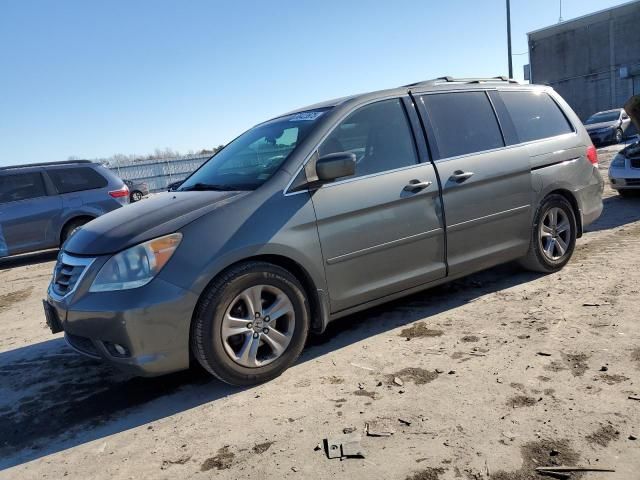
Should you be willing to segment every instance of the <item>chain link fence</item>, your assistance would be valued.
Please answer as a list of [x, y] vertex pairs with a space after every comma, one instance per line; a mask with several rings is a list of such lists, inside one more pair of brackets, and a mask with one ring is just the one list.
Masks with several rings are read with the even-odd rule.
[[199, 156], [195, 156], [139, 162], [123, 164], [110, 165], [108, 168], [121, 178], [123, 179], [144, 182], [148, 185], [150, 192], [166, 191], [168, 184], [182, 180], [195, 170], [212, 156], [210, 154]]

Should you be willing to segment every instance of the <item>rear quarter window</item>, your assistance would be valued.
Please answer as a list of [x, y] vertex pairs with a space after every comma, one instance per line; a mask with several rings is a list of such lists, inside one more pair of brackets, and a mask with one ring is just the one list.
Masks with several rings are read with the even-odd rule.
[[47, 172], [57, 190], [61, 194], [96, 189], [107, 187], [108, 181], [94, 169], [87, 167], [74, 167], [72, 168], [62, 168], [50, 169]]
[[500, 95], [503, 100], [515, 127], [520, 142], [525, 142], [543, 139], [573, 132], [573, 128], [560, 108], [552, 98], [546, 92], [532, 91], [501, 91]]
[[440, 158], [445, 158], [475, 153], [502, 147], [504, 143], [500, 128], [494, 112], [485, 92], [460, 92], [456, 93], [431, 94], [422, 96], [429, 120], [432, 126]]

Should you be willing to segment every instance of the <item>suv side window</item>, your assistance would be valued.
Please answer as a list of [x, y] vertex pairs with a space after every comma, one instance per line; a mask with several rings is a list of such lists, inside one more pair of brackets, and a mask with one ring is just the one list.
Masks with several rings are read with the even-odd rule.
[[554, 100], [546, 92], [526, 91], [501, 91], [500, 95], [504, 102], [515, 126], [520, 142], [527, 142], [542, 139], [573, 132], [573, 128]]
[[46, 171], [60, 194], [107, 187], [108, 181], [92, 168], [86, 167], [75, 167], [71, 168], [55, 168]]
[[415, 145], [408, 118], [400, 99], [392, 99], [378, 102], [365, 106], [352, 113], [337, 126], [324, 141], [319, 148], [319, 155], [323, 156], [331, 153], [346, 152], [354, 153], [357, 159], [356, 170], [353, 178], [413, 165], [419, 163]]
[[5, 203], [22, 200], [46, 196], [46, 192], [42, 176], [40, 172], [30, 172], [17, 174], [0, 175], [0, 203]]
[[497, 148], [504, 147], [504, 142], [500, 128], [494, 112], [485, 92], [459, 92], [455, 93], [429, 94], [421, 97], [426, 107], [430, 122], [432, 126], [440, 158], [446, 158], [480, 152]]

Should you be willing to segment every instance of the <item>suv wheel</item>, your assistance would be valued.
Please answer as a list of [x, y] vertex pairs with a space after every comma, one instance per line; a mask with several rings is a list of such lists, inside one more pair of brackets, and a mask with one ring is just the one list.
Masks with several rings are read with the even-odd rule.
[[577, 232], [575, 215], [572, 206], [564, 196], [557, 194], [552, 194], [544, 199], [537, 212], [531, 231], [531, 237], [529, 250], [527, 254], [520, 262], [525, 268], [538, 272], [549, 273], [560, 270], [570, 259], [574, 251]]
[[243, 386], [261, 383], [276, 377], [294, 363], [304, 347], [310, 324], [310, 313], [303, 287], [295, 277], [285, 269], [269, 263], [252, 261], [235, 266], [215, 280], [203, 294], [192, 322], [191, 335], [191, 348], [194, 355], [202, 366], [219, 379], [232, 385]]

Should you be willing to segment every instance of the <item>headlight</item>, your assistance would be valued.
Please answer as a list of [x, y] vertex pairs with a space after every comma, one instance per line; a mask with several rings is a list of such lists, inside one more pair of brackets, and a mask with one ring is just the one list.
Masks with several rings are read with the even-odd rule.
[[100, 292], [131, 289], [143, 286], [150, 282], [159, 272], [169, 260], [180, 243], [182, 237], [182, 233], [174, 233], [136, 245], [113, 256], [103, 265], [90, 287], [90, 292]]
[[611, 168], [624, 168], [625, 166], [625, 158], [624, 156], [620, 154], [616, 154], [610, 165]]

